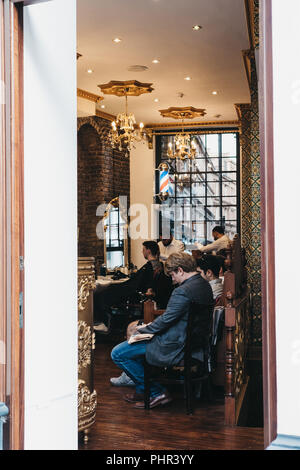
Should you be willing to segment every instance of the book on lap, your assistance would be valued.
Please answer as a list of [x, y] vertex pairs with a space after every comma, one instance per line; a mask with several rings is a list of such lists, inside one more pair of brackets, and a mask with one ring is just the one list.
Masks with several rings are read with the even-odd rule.
[[131, 335], [131, 336], [128, 341], [128, 344], [132, 344], [136, 342], [150, 340], [154, 336], [153, 334], [149, 334], [145, 333], [146, 334], [138, 333]]

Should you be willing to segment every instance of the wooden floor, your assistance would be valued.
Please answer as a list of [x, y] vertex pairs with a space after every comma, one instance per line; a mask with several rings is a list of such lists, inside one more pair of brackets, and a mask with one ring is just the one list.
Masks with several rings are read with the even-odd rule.
[[149, 411], [135, 409], [121, 398], [123, 394], [133, 390], [132, 386], [119, 388], [111, 386], [109, 382], [110, 377], [119, 375], [119, 370], [111, 361], [110, 354], [113, 344], [97, 344], [95, 355], [95, 388], [98, 394], [97, 420], [90, 431], [90, 441], [85, 445], [81, 443], [79, 448], [87, 450], [249, 450], [263, 450], [263, 428], [224, 427], [224, 410], [222, 399], [212, 404], [198, 401], [194, 416], [186, 416], [184, 401], [181, 394], [176, 394], [173, 402], [163, 407], [158, 407]]

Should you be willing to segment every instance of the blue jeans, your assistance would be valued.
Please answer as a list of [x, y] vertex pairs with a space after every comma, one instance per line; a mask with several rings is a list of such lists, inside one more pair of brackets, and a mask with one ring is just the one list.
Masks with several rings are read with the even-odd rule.
[[[144, 369], [143, 362], [146, 351], [146, 342], [143, 341], [131, 344], [131, 345], [126, 341], [113, 348], [111, 355], [113, 362], [119, 367], [133, 380], [136, 385], [136, 393], [144, 393]], [[166, 391], [158, 382], [151, 382], [150, 389], [150, 397], [152, 398], [157, 396]]]

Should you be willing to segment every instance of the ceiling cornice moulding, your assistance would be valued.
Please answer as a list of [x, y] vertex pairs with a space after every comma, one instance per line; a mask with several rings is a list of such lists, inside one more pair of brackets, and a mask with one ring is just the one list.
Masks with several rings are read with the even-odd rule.
[[241, 123], [240, 120], [234, 120], [230, 121], [217, 121], [197, 122], [185, 123], [183, 127], [181, 123], [154, 123], [146, 124], [145, 127], [147, 129], [158, 130], [171, 129], [175, 129], [184, 127], [185, 129], [209, 127], [240, 127]]
[[106, 120], [111, 121], [111, 122], [116, 120], [116, 116], [108, 113], [106, 113], [97, 109], [96, 110], [96, 116], [100, 117]]
[[104, 98], [99, 95], [94, 94], [85, 90], [77, 88], [77, 97], [80, 97], [93, 102], [96, 103], [97, 103], [101, 102]]

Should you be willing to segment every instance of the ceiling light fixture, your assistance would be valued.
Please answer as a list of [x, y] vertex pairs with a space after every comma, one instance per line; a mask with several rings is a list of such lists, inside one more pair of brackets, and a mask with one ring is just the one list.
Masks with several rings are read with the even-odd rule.
[[193, 28], [194, 31], [198, 31], [203, 28], [201, 27], [203, 26], [198, 25], [194, 25]]
[[157, 98], [153, 100], [155, 101], [153, 102], [159, 102], [159, 99]]
[[113, 42], [118, 43], [119, 43], [123, 40], [122, 39], [117, 37], [113, 39]]
[[213, 91], [212, 93], [213, 95], [217, 95], [219, 93], [217, 91]]
[[92, 69], [89, 69], [88, 68], [87, 73], [92, 74], [93, 72], [93, 70]]
[[104, 109], [105, 107], [105, 105], [101, 105], [101, 108]]
[[184, 78], [184, 80], [189, 81], [191, 80], [191, 77], [188, 76]]
[[153, 64], [157, 64], [161, 62], [157, 59], [153, 59], [152, 62]]
[[164, 117], [171, 117], [175, 119], [182, 119], [182, 131], [177, 133], [175, 136], [174, 141], [170, 142], [169, 141], [167, 153], [170, 161], [174, 159], [186, 160], [187, 159], [191, 160], [195, 159], [196, 153], [196, 143], [195, 138], [188, 133], [184, 131], [184, 119], [193, 119], [196, 117], [202, 117], [206, 114], [205, 109], [200, 109], [196, 108], [189, 106], [191, 107], [173, 107], [166, 110], [160, 110], [161, 115]]
[[111, 123], [112, 128], [109, 137], [113, 148], [118, 147], [119, 151], [125, 151], [125, 155], [129, 156], [130, 149], [135, 148], [134, 143], [137, 142], [145, 142], [147, 139], [147, 132], [144, 128], [142, 121], [137, 129], [134, 113], [128, 113], [128, 96], [138, 96], [144, 93], [150, 93], [154, 90], [149, 83], [141, 83], [135, 80], [130, 81], [112, 81], [106, 84], [99, 85], [101, 91], [105, 94], [115, 95], [121, 97], [125, 97], [125, 112], [118, 114], [116, 120]]

